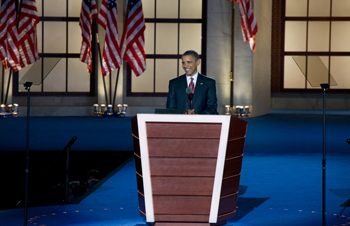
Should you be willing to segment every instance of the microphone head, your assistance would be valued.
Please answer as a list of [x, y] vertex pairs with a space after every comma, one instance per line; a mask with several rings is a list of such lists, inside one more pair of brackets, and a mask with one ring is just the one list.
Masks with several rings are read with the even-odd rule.
[[186, 93], [188, 94], [192, 93], [192, 89], [189, 87], [186, 88]]

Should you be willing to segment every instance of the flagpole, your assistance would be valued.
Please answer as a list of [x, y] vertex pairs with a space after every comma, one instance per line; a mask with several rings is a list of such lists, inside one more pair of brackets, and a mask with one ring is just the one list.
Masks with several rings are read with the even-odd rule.
[[9, 91], [11, 78], [12, 76], [13, 68], [11, 67], [9, 74], [8, 80], [7, 89], [4, 102], [5, 106], [7, 103], [8, 95]]
[[[100, 46], [99, 42], [98, 33], [96, 35], [98, 47], [98, 52], [100, 60], [101, 65], [101, 69], [103, 67], [102, 60], [101, 52], [100, 50]], [[107, 93], [105, 80], [105, 76], [102, 74], [104, 88], [105, 94], [106, 104], [108, 104], [108, 97]]]
[[3, 103], [4, 105], [3, 99], [4, 101], [4, 79], [5, 81], [4, 76], [5, 76], [4, 69], [4, 65], [2, 68], [2, 83], [1, 96], [1, 100], [0, 100], [2, 105]]
[[[111, 70], [109, 77], [109, 101], [112, 101], [112, 72]], [[110, 103], [112, 102], [108, 103], [108, 104], [112, 104]]]
[[[3, 100], [4, 94], [4, 78], [5, 74], [4, 69], [4, 65], [2, 68], [2, 82], [1, 97], [1, 101], [0, 99], [2, 105], [3, 104], [4, 104]], [[2, 3], [2, 0], [0, 0], [0, 7]]]
[[116, 94], [117, 88], [119, 77], [120, 68], [119, 66], [117, 73], [115, 87], [114, 92], [113, 103], [112, 107], [114, 112], [115, 101], [116, 99]]

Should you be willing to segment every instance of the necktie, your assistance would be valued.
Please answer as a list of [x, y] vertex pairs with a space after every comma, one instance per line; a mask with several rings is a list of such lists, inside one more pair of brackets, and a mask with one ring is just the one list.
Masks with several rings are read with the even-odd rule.
[[191, 77], [191, 80], [189, 84], [189, 88], [191, 88], [192, 92], [190, 93], [194, 94], [194, 88], [195, 90], [193, 79], [193, 77]]
[[191, 80], [189, 84], [189, 88], [191, 88], [191, 93], [189, 95], [190, 102], [192, 105], [192, 100], [194, 92], [194, 86], [193, 77], [191, 77]]

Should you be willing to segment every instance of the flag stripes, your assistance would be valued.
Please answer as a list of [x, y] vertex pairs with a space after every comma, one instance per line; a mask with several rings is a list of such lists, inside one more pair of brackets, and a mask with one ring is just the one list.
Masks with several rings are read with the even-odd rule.
[[35, 0], [22, 0], [22, 3], [20, 16], [18, 29], [19, 43], [18, 41], [19, 46], [20, 60], [20, 65], [22, 68], [35, 62], [39, 57], [37, 46], [37, 41], [36, 26], [39, 22], [39, 18], [37, 12], [36, 4]]
[[82, 5], [79, 22], [79, 26], [81, 27], [82, 33], [82, 41], [80, 53], [80, 61], [81, 61], [87, 64], [87, 68], [89, 73], [91, 73], [92, 69], [92, 55], [91, 51], [92, 29], [92, 20], [98, 17], [97, 10], [96, 1], [94, 0], [83, 0]]
[[118, 32], [117, 21], [118, 23], [117, 9], [116, 0], [103, 0], [98, 18], [98, 22], [106, 31], [105, 41], [103, 54], [102, 65], [102, 72], [105, 77], [108, 74], [112, 71], [121, 66], [121, 57], [119, 43]]
[[18, 38], [16, 14], [15, 0], [2, 0], [1, 4], [0, 23], [0, 57], [2, 60], [5, 70], [9, 68], [9, 67], [13, 67], [16, 72], [21, 67], [17, 67], [19, 60], [18, 42]]
[[138, 76], [143, 73], [146, 69], [146, 60], [144, 48], [144, 37], [145, 25], [143, 13], [141, 0], [130, 0], [130, 8], [127, 16], [126, 23], [124, 27], [123, 35], [122, 37], [123, 59], [127, 61], [134, 72], [136, 76]]
[[255, 35], [257, 32], [257, 24], [251, 7], [251, 3], [250, 0], [236, 0], [236, 3], [239, 3], [240, 14], [241, 20], [241, 26], [243, 38], [244, 42], [246, 42], [250, 43], [250, 46], [253, 51], [255, 51]]

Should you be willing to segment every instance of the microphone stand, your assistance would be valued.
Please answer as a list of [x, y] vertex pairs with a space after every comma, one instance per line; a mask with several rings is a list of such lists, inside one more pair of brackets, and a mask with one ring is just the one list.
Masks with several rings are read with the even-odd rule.
[[191, 110], [191, 105], [192, 97], [193, 93], [192, 95], [192, 89], [189, 87], [186, 88], [186, 93], [188, 94], [187, 105], [188, 109], [187, 107], [186, 112], [188, 112], [188, 110]]
[[27, 226], [27, 221], [28, 203], [28, 185], [29, 179], [28, 175], [29, 171], [29, 132], [30, 114], [30, 88], [33, 83], [31, 82], [26, 82], [24, 85], [25, 89], [28, 90], [27, 99], [27, 124], [26, 143], [26, 155], [25, 162], [26, 166], [25, 173], [25, 194], [24, 217], [24, 226]]
[[322, 220], [323, 224], [321, 225], [325, 226], [326, 221], [325, 217], [326, 219], [325, 213], [326, 215], [326, 207], [325, 202], [326, 196], [325, 191], [326, 183], [326, 177], [325, 179], [326, 173], [326, 153], [325, 142], [326, 132], [325, 134], [326, 126], [326, 90], [327, 92], [329, 88], [329, 84], [321, 84], [321, 87], [323, 91], [323, 150], [322, 169], [323, 169], [322, 174], [322, 210], [323, 216]]
[[77, 139], [77, 138], [78, 137], [74, 136], [65, 147], [64, 150], [66, 153], [66, 174], [65, 193], [65, 204], [68, 204], [69, 185], [70, 169], [70, 149], [71, 147]]

